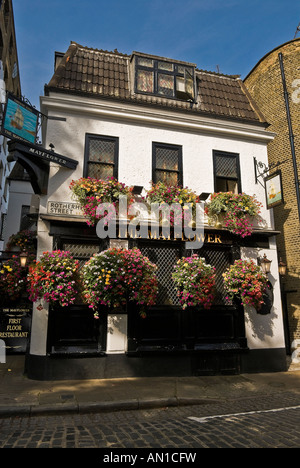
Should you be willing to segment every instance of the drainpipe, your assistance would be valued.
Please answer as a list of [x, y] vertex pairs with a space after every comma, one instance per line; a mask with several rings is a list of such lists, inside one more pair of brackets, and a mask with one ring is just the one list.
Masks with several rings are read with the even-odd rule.
[[289, 136], [292, 155], [294, 171], [295, 184], [296, 188], [296, 194], [298, 209], [298, 213], [299, 221], [300, 223], [300, 191], [299, 187], [300, 185], [298, 176], [296, 156], [295, 153], [294, 137], [293, 132], [290, 112], [289, 101], [289, 96], [287, 90], [285, 76], [282, 53], [278, 54], [280, 64], [281, 74], [283, 86], [287, 117], [289, 130]]

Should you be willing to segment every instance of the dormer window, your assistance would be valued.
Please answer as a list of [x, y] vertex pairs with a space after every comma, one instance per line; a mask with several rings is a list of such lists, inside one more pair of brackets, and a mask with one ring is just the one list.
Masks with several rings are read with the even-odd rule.
[[138, 93], [151, 94], [175, 99], [190, 100], [195, 101], [195, 80], [194, 67], [191, 65], [187, 65], [180, 63], [151, 58], [135, 56], [135, 91]]

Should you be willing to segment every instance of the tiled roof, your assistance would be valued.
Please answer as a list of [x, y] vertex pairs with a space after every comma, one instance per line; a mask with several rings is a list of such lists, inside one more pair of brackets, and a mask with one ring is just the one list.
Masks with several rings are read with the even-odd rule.
[[248, 122], [265, 123], [264, 117], [260, 114], [259, 110], [248, 94], [241, 79], [237, 76], [224, 75], [196, 69], [197, 89], [197, 102], [193, 105], [187, 101], [137, 93], [132, 92], [134, 86], [130, 82], [130, 64], [132, 56], [120, 53], [116, 50], [112, 52], [84, 47], [72, 42], [68, 50], [64, 55], [48, 85], [44, 86], [46, 95], [51, 91], [58, 91], [104, 98], [117, 99], [134, 103], [155, 106], [160, 106], [174, 110], [197, 113], [209, 116], [243, 120]]

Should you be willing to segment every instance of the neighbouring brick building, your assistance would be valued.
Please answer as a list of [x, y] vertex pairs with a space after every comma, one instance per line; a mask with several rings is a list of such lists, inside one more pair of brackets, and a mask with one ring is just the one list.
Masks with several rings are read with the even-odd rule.
[[274, 208], [275, 226], [281, 233], [277, 238], [279, 254], [287, 265], [287, 274], [282, 278], [283, 298], [283, 310], [286, 316], [287, 338], [287, 345], [293, 351], [300, 341], [300, 211], [299, 188], [300, 158], [300, 37], [279, 46], [262, 58], [244, 80], [244, 83], [270, 125], [269, 129], [276, 134], [275, 139], [268, 144], [268, 154], [270, 167], [280, 162], [276, 169], [281, 169], [284, 203]]

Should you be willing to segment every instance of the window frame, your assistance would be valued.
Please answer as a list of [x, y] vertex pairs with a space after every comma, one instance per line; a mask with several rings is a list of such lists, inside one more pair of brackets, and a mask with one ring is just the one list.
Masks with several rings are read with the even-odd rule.
[[168, 144], [164, 143], [154, 142], [152, 144], [152, 180], [154, 184], [158, 183], [157, 177], [156, 175], [158, 170], [163, 170], [156, 167], [156, 148], [174, 149], [178, 150], [178, 170], [175, 170], [163, 169], [164, 172], [175, 173], [179, 174], [178, 175], [178, 181], [177, 185], [183, 187], [183, 167], [182, 146], [180, 145]]
[[[183, 63], [176, 63], [175, 61], [165, 60], [159, 58], [136, 56], [135, 61], [135, 86], [134, 84], [135, 93], [139, 94], [152, 95], [163, 98], [187, 101], [195, 101], [196, 97], [195, 74], [195, 66]], [[138, 72], [141, 70], [151, 72], [153, 72], [153, 92], [138, 90]], [[159, 92], [158, 80], [159, 74], [171, 76], [174, 80], [173, 91], [174, 95], [170, 96]], [[185, 82], [192, 77], [193, 83], [193, 95], [190, 95], [186, 90], [181, 96], [177, 86], [178, 79], [183, 79]], [[148, 66], [139, 64], [139, 59], [150, 60], [153, 62], [153, 66]], [[168, 70], [159, 66], [163, 63], [173, 66], [173, 70]], [[184, 68], [183, 72], [180, 71], [180, 67]], [[187, 75], [189, 74], [190, 78]]]
[[[213, 163], [214, 185], [214, 190], [216, 193], [217, 189], [217, 179], [229, 180], [233, 181], [237, 181], [237, 183], [238, 193], [242, 193], [241, 173], [240, 168], [240, 157], [239, 153], [234, 153], [225, 151], [217, 150], [213, 150]], [[237, 176], [238, 177], [226, 177], [218, 176], [216, 172], [216, 158], [221, 156], [223, 156], [227, 158], [231, 158], [236, 160]]]
[[[91, 134], [87, 133], [85, 139], [84, 162], [83, 177], [89, 177], [89, 165], [92, 164], [105, 165], [109, 165], [113, 166], [113, 177], [118, 180], [119, 153], [119, 138], [114, 136], [101, 135], [95, 134]], [[91, 140], [102, 140], [113, 142], [115, 143], [114, 154], [114, 163], [103, 163], [89, 160], [89, 148]]]

